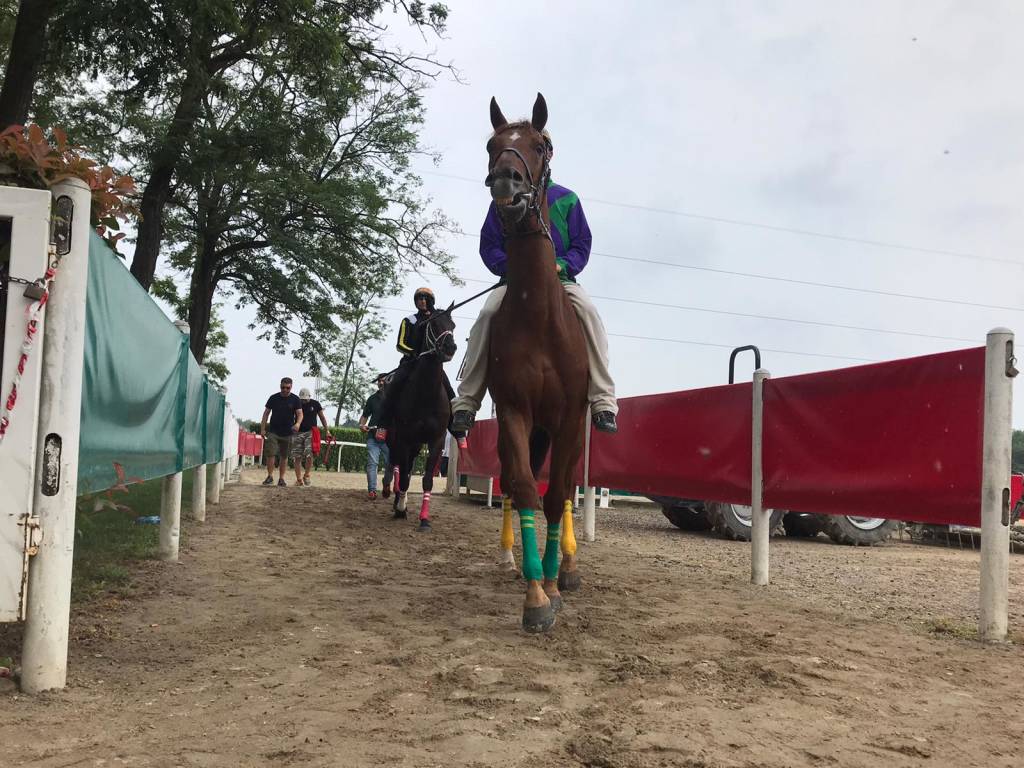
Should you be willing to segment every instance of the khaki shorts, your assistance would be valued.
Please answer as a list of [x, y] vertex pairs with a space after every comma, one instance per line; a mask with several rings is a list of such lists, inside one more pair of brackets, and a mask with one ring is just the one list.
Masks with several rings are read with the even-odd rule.
[[290, 436], [280, 436], [273, 433], [268, 433], [265, 440], [265, 457], [276, 457], [281, 456], [286, 458], [289, 454], [289, 449], [291, 438]]
[[291, 452], [290, 454], [293, 459], [302, 460], [312, 457], [312, 430], [308, 431], [295, 433], [291, 438]]

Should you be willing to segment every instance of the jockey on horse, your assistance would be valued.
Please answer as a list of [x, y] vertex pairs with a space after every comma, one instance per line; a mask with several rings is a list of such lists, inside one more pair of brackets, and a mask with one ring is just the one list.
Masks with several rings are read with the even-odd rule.
[[[418, 311], [402, 319], [399, 327], [396, 349], [403, 356], [398, 367], [385, 388], [379, 418], [379, 426], [375, 434], [377, 441], [386, 441], [396, 405], [400, 398], [411, 373], [417, 357], [416, 351], [420, 345], [420, 341], [426, 325], [435, 312], [435, 295], [429, 287], [419, 287], [414, 294], [414, 305]], [[443, 383], [450, 401], [455, 395], [447, 375], [443, 373]], [[464, 436], [453, 431], [454, 436], [464, 443]]]
[[[618, 410], [614, 385], [609, 370], [607, 335], [596, 308], [576, 279], [588, 263], [591, 246], [591, 233], [578, 196], [572, 191], [548, 180], [547, 198], [555, 256], [555, 267], [583, 328], [588, 361], [590, 383], [588, 395], [594, 426], [601, 431], [612, 433], [617, 432], [616, 415]], [[487, 388], [487, 368], [491, 321], [501, 304], [506, 292], [506, 272], [508, 259], [505, 234], [496, 206], [492, 200], [481, 231], [479, 252], [486, 267], [501, 279], [499, 287], [492, 291], [470, 333], [458, 395], [453, 401], [453, 433], [469, 431]], [[553, 146], [549, 132], [543, 130], [547, 161], [553, 157]]]

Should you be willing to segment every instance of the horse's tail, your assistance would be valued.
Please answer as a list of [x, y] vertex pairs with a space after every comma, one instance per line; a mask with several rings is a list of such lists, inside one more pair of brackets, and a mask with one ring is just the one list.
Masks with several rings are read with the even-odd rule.
[[535, 479], [537, 477], [550, 449], [551, 439], [547, 431], [540, 427], [534, 427], [529, 440], [530, 462], [531, 470]]

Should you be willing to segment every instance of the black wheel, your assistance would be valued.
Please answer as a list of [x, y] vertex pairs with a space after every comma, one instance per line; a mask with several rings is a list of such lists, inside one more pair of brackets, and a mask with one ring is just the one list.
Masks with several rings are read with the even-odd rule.
[[890, 538], [898, 526], [898, 521], [878, 518], [832, 515], [820, 515], [819, 518], [823, 532], [835, 543], [853, 546], [870, 546], [884, 541]]
[[711, 525], [704, 510], [699, 510], [692, 507], [663, 505], [662, 510], [665, 517], [674, 525], [682, 530], [689, 531], [710, 531]]
[[803, 514], [794, 512], [790, 512], [784, 515], [782, 523], [787, 536], [806, 538], [815, 537], [821, 530], [821, 524], [817, 517], [813, 515]]
[[[708, 502], [706, 506], [708, 519], [716, 532], [728, 539], [742, 541], [749, 541], [751, 536], [752, 510], [749, 506], [720, 502]], [[775, 531], [785, 514], [785, 510], [772, 510], [770, 520], [770, 533]]]

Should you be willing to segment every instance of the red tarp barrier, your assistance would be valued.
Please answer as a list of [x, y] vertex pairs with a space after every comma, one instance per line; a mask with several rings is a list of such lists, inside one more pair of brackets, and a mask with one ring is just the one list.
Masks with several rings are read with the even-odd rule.
[[241, 456], [250, 456], [259, 457], [262, 455], [263, 439], [260, 435], [242, 430], [240, 430], [238, 440], [238, 454]]
[[752, 404], [752, 384], [746, 383], [672, 393], [621, 399], [618, 417], [619, 431], [615, 436], [592, 431], [589, 485], [698, 500], [712, 500], [750, 504]]
[[[494, 478], [493, 494], [501, 494], [499, 479], [501, 473], [497, 450], [498, 427], [496, 418], [476, 422], [469, 435], [467, 448], [459, 451], [458, 472], [465, 475]], [[546, 460], [539, 474], [538, 483], [538, 491], [541, 496], [546, 492], [550, 461]], [[576, 484], [583, 484], [583, 456], [581, 455], [576, 474]]]
[[764, 503], [768, 507], [807, 512], [869, 516], [945, 524], [979, 525], [980, 505], [985, 348], [977, 348], [884, 363], [766, 381], [764, 389]]

